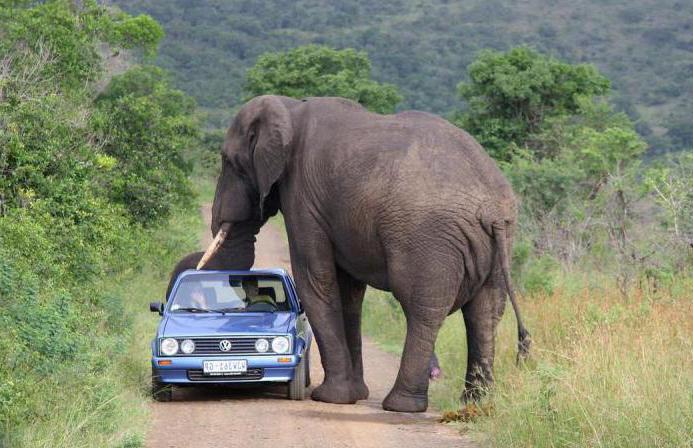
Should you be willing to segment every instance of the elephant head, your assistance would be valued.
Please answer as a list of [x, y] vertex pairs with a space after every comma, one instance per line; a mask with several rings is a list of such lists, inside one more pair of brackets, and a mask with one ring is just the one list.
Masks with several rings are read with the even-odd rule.
[[259, 96], [250, 101], [240, 109], [227, 132], [222, 150], [222, 168], [218, 181], [212, 211], [212, 232], [216, 237], [200, 260], [196, 268], [201, 269], [221, 250], [228, 253], [234, 261], [228, 268], [248, 269], [253, 265], [255, 236], [264, 222], [279, 211], [279, 200], [275, 186], [284, 174], [289, 159], [290, 147], [294, 134], [288, 106], [290, 99], [271, 96]]

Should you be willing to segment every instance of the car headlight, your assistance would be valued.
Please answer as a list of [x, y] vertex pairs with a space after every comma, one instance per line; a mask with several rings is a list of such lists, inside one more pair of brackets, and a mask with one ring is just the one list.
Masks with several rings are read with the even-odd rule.
[[257, 340], [256, 339], [255, 346], [256, 351], [260, 353], [264, 353], [268, 351], [269, 347], [269, 342], [265, 339], [262, 338]]
[[166, 356], [171, 356], [175, 355], [178, 351], [179, 344], [176, 339], [171, 338], [167, 338], [162, 340], [160, 345], [161, 353]]
[[185, 339], [187, 340], [182, 341], [180, 345], [180, 350], [185, 354], [189, 354], [193, 353], [195, 349], [195, 345], [193, 341], [189, 339]]
[[290, 347], [290, 343], [288, 338], [283, 336], [273, 338], [271, 346], [274, 353], [284, 353], [288, 352]]

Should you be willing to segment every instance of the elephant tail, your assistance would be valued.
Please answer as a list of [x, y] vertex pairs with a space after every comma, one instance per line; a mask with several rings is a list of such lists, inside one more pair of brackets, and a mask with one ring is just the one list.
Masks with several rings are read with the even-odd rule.
[[523, 323], [511, 279], [510, 270], [510, 264], [507, 249], [507, 233], [505, 223], [494, 223], [493, 228], [494, 237], [497, 244], [502, 273], [506, 287], [507, 293], [509, 297], [516, 317], [518, 329], [518, 347], [517, 362], [526, 359], [529, 355], [529, 351], [531, 344], [531, 336], [525, 327]]

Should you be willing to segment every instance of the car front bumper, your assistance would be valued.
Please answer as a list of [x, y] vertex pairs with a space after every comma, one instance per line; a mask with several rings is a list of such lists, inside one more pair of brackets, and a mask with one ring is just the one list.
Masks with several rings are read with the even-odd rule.
[[[260, 356], [202, 356], [152, 357], [152, 368], [153, 374], [158, 376], [160, 381], [164, 383], [177, 384], [251, 383], [262, 382], [287, 382], [293, 379], [296, 365], [300, 362], [300, 355], [264, 355]], [[204, 360], [235, 360], [239, 359], [247, 360], [248, 374], [221, 376], [208, 376], [200, 378]], [[171, 363], [167, 365], [161, 365], [162, 361]]]

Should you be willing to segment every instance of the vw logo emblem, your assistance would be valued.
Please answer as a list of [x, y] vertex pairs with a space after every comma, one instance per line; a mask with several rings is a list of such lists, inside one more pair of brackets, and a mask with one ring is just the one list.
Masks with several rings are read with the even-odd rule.
[[221, 351], [226, 352], [230, 351], [232, 347], [231, 341], [224, 339], [219, 342], [219, 347]]

